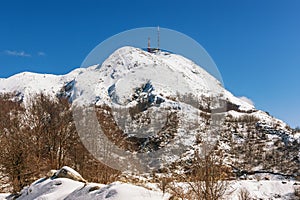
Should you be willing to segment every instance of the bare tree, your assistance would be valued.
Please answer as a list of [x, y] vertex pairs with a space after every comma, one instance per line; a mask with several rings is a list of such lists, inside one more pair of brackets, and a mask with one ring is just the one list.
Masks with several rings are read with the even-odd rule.
[[[225, 167], [223, 163], [223, 158], [222, 154], [217, 155], [217, 151], [212, 150], [208, 150], [201, 155], [198, 151], [195, 152], [193, 160], [188, 162], [193, 164], [187, 167], [189, 171], [183, 174], [178, 174], [174, 180], [168, 184], [168, 189], [171, 194], [178, 198], [181, 198], [193, 200], [217, 200], [222, 198], [226, 191], [228, 184], [226, 180], [230, 172], [229, 168]], [[186, 189], [182, 189], [176, 181], [184, 182]], [[181, 163], [182, 166], [186, 165], [186, 162]]]
[[192, 194], [196, 199], [215, 200], [220, 199], [224, 194], [226, 190], [227, 186], [227, 182], [225, 181], [226, 175], [226, 169], [223, 165], [223, 159], [217, 156], [215, 152], [211, 151], [207, 151], [204, 155], [200, 155], [197, 151], [194, 158], [194, 170], [191, 177], [189, 182], [188, 182], [191, 189]]
[[11, 186], [13, 187], [13, 192], [18, 192], [24, 187], [40, 177], [45, 175], [51, 169], [57, 169], [65, 165], [75, 168], [78, 171], [88, 180], [106, 183], [112, 182], [118, 178], [119, 172], [104, 165], [94, 158], [85, 148], [77, 134], [73, 120], [72, 113], [70, 108], [71, 106], [67, 99], [55, 99], [45, 95], [41, 94], [32, 97], [28, 106], [24, 109], [21, 102], [13, 101], [14, 94], [9, 95], [0, 96], [0, 143], [1, 147], [0, 156], [0, 169], [2, 173], [7, 175]]
[[30, 172], [28, 169], [28, 163], [27, 161], [31, 146], [28, 146], [28, 130], [26, 126], [22, 126], [20, 118], [20, 114], [23, 110], [19, 103], [11, 100], [12, 95], [0, 96], [0, 105], [3, 106], [0, 110], [0, 144], [1, 148], [0, 155], [1, 170], [6, 174], [7, 174], [12, 186], [13, 186], [14, 192], [18, 191], [30, 182]]

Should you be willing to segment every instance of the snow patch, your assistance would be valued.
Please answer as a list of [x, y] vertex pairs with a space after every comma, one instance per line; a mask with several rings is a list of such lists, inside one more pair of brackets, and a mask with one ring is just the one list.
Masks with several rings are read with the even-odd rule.
[[248, 97], [242, 96], [243, 97], [239, 97], [239, 99], [251, 105], [252, 106], [254, 106], [254, 102], [250, 99]]

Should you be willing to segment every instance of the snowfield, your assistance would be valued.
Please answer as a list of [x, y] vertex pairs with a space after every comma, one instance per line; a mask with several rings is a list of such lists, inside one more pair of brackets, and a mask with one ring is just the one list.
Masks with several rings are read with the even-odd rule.
[[60, 178], [56, 179], [41, 179], [37, 181], [27, 188], [25, 188], [21, 193], [23, 194], [17, 199], [22, 200], [30, 200], [37, 199], [50, 200], [54, 199], [58, 200], [62, 199], [67, 200], [124, 200], [126, 199], [137, 200], [143, 199], [148, 200], [162, 200], [167, 199], [168, 195], [164, 195], [160, 192], [151, 191], [146, 189], [142, 187], [135, 186], [131, 184], [121, 183], [118, 182], [107, 185], [92, 183], [85, 184], [80, 182], [64, 178]]
[[[157, 189], [156, 184], [147, 184], [147, 186], [154, 189], [150, 190], [143, 187], [121, 182], [115, 182], [108, 185], [93, 183], [85, 183], [74, 180], [70, 178], [57, 178], [55, 175], [49, 178], [42, 178], [34, 182], [29, 186], [25, 187], [20, 193], [16, 200], [97, 200], [169, 200], [172, 196]], [[253, 199], [274, 199], [279, 200], [298, 199], [294, 194], [295, 188], [300, 187], [299, 184], [294, 181], [270, 180], [264, 180], [260, 181], [254, 180], [243, 180], [239, 181], [230, 181], [228, 188], [223, 199], [239, 200], [240, 191], [245, 190], [249, 192], [249, 196]], [[0, 194], [0, 200], [10, 200], [14, 199], [14, 196], [9, 194]], [[68, 167], [63, 167], [60, 171], [63, 169], [68, 171], [67, 172], [76, 176], [81, 176], [78, 172]], [[178, 183], [179, 187], [184, 187], [185, 183]]]
[[253, 199], [260, 199], [267, 200], [271, 199], [282, 200], [290, 200], [294, 199], [295, 200], [300, 199], [295, 196], [294, 197], [295, 188], [297, 187], [299, 188], [294, 181], [283, 181], [275, 180], [277, 181], [265, 180], [258, 181], [256, 180], [244, 180], [240, 181], [233, 181], [230, 185], [228, 189], [228, 192], [233, 191], [232, 195], [224, 196], [228, 199], [235, 200], [241, 200], [239, 199], [240, 191], [242, 190], [246, 190], [249, 192], [249, 196]]
[[[21, 196], [16, 199], [21, 200], [31, 200], [35, 199], [46, 200], [97, 200], [125, 200], [129, 199], [134, 200], [139, 200], [143, 199], [148, 200], [165, 200], [169, 199], [169, 195], [154, 191], [148, 190], [142, 187], [135, 186], [131, 184], [121, 183], [118, 182], [107, 185], [92, 183], [85, 184], [80, 182], [65, 178], [51, 179], [47, 179], [43, 178], [33, 183], [28, 187], [23, 189], [21, 192]], [[7, 194], [0, 195], [0, 199], [6, 199]]]
[[[19, 200], [31, 200], [35, 199], [44, 200], [108, 200], [125, 200], [129, 199], [134, 200], [139, 200], [143, 199], [148, 200], [166, 200], [170, 198], [170, 194], [164, 194], [159, 191], [152, 191], [145, 188], [126, 183], [117, 182], [107, 185], [95, 183], [85, 183], [81, 181], [77, 181], [77, 179], [83, 179], [80, 174], [71, 168], [66, 166], [57, 171], [51, 177], [47, 178], [42, 178], [34, 182], [29, 186], [25, 187], [20, 193], [17, 198]], [[1, 194], [0, 199], [14, 199], [14, 195], [5, 194]]]
[[149, 53], [137, 48], [131, 47], [123, 47], [118, 49], [100, 65], [96, 65], [85, 68], [78, 68], [65, 75], [40, 74], [28, 72], [24, 72], [5, 79], [0, 79], [0, 93], [14, 92], [24, 97], [24, 100], [29, 99], [32, 94], [36, 94], [41, 92], [53, 96], [58, 95], [63, 87], [74, 80], [76, 80], [75, 87], [70, 87], [70, 95], [77, 101], [89, 102], [94, 101], [96, 97], [100, 97], [102, 101], [111, 103], [108, 93], [108, 89], [114, 86], [116, 91], [116, 95], [121, 104], [124, 104], [134, 89], [150, 80], [155, 89], [156, 93], [161, 93], [167, 96], [177, 95], [175, 93], [185, 94], [190, 93], [208, 96], [216, 96], [222, 94], [230, 101], [240, 106], [240, 109], [247, 110], [255, 108], [248, 103], [234, 96], [229, 92], [223, 88], [222, 84], [215, 78], [195, 63], [179, 55], [173, 54], [157, 54]]

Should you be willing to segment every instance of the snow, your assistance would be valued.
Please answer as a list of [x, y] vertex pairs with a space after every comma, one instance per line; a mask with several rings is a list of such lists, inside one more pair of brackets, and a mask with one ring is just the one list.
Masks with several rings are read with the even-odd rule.
[[234, 191], [229, 196], [231, 200], [239, 200], [239, 194], [242, 189], [246, 189], [250, 194], [250, 197], [254, 199], [274, 199], [279, 200], [298, 199], [293, 195], [294, 193], [294, 189], [299, 186], [293, 185], [296, 183], [293, 181], [271, 181], [263, 180], [259, 181], [253, 180], [254, 181], [248, 180], [244, 180], [240, 181], [233, 181], [229, 186], [228, 192]]
[[[128, 199], [133, 200], [166, 200], [172, 196], [167, 193], [163, 194], [154, 183], [146, 184], [148, 188], [152, 188], [151, 190], [138, 186], [126, 183], [117, 182], [107, 185], [95, 183], [90, 183], [84, 184], [84, 183], [64, 178], [50, 179], [43, 178], [36, 181], [29, 186], [24, 188], [21, 192], [21, 196], [17, 200], [28, 200], [37, 199], [50, 200], [54, 199], [58, 200], [62, 199], [67, 200], [71, 200], [75, 199], [80, 200], [126, 200]], [[238, 181], [230, 181], [224, 197], [226, 199], [239, 200], [239, 195], [241, 190], [247, 190], [252, 199], [274, 199], [279, 200], [298, 199], [294, 195], [295, 189], [300, 187], [299, 184], [294, 181], [260, 180], [261, 181], [253, 180], [242, 180]], [[0, 200], [4, 200], [10, 194], [0, 194]], [[182, 188], [186, 188], [186, 183], [175, 183]]]
[[44, 199], [63, 199], [67, 197], [72, 191], [82, 188], [84, 185], [84, 183], [79, 182], [69, 179], [63, 178], [60, 178], [56, 179], [42, 179], [38, 180], [29, 186], [29, 187], [25, 188], [21, 191], [22, 195], [18, 198], [21, 200]]
[[7, 93], [11, 92], [20, 93], [24, 96], [24, 102], [26, 106], [26, 103], [33, 95], [41, 93], [54, 97], [57, 93], [61, 90], [65, 83], [72, 81], [76, 77], [86, 69], [76, 69], [69, 73], [70, 74], [63, 75], [41, 74], [34, 73], [28, 72], [24, 72], [10, 77], [6, 79], [0, 79], [0, 93]]
[[[160, 191], [157, 183], [145, 183], [145, 187], [134, 185], [129, 183], [115, 182], [107, 185], [96, 183], [84, 183], [66, 178], [52, 178], [42, 178], [25, 187], [20, 193], [18, 200], [30, 200], [34, 199], [45, 200], [50, 200], [54, 199], [59, 200], [105, 200], [167, 200], [171, 198], [171, 194]], [[243, 180], [229, 181], [227, 189], [223, 199], [239, 200], [239, 196], [242, 190], [249, 192], [249, 196], [253, 199], [274, 199], [279, 200], [298, 199], [294, 195], [295, 189], [300, 189], [300, 183], [292, 180], [281, 180], [281, 178], [271, 177], [266, 174], [263, 176], [267, 176], [273, 180]], [[57, 171], [67, 170], [73, 174], [81, 177], [81, 175], [70, 167], [66, 166]], [[13, 197], [6, 193], [0, 194], [0, 200], [13, 199]], [[189, 185], [183, 182], [173, 184], [181, 188], [185, 188], [185, 192]], [[147, 189], [144, 187], [150, 188], [152, 189]]]
[[217, 96], [222, 94], [232, 102], [240, 106], [241, 109], [248, 110], [255, 108], [246, 102], [234, 96], [223, 88], [220, 82], [195, 63], [179, 55], [173, 54], [157, 54], [149, 53], [137, 48], [131, 47], [122, 47], [116, 51], [100, 65], [96, 65], [86, 68], [78, 68], [65, 75], [39, 74], [27, 72], [21, 73], [5, 79], [0, 79], [0, 93], [13, 92], [19, 92], [24, 95], [25, 100], [34, 94], [42, 92], [51, 96], [55, 96], [62, 88], [66, 83], [76, 79], [76, 85], [72, 92], [72, 97], [82, 103], [93, 102], [98, 95], [104, 101], [109, 101], [108, 92], [108, 88], [115, 84], [117, 96], [120, 96], [120, 103], [125, 103], [134, 88], [150, 80], [155, 88], [156, 93], [161, 93], [167, 96], [175, 96], [178, 91], [181, 94], [192, 93], [198, 95]]
[[8, 193], [0, 193], [0, 200], [3, 200], [11, 194]]
[[[94, 183], [90, 183], [84, 184], [84, 183], [65, 178], [59, 178], [55, 179], [47, 178], [42, 178], [33, 183], [29, 186], [24, 188], [21, 192], [21, 196], [17, 200], [30, 200], [34, 199], [53, 200], [53, 199], [60, 200], [101, 200], [125, 200], [129, 199], [134, 200], [165, 200], [169, 199], [169, 195], [161, 192], [148, 190], [148, 189], [130, 184], [125, 183], [117, 182], [107, 185], [100, 184]], [[9, 194], [1, 194], [0, 199], [4, 199]]]
[[[121, 102], [124, 103], [132, 91], [134, 87], [150, 80], [157, 93], [161, 93], [167, 96], [176, 96], [176, 93], [183, 94], [191, 93], [195, 95], [218, 96], [225, 93], [225, 97], [245, 110], [249, 110], [254, 108], [253, 106], [235, 97], [229, 92], [225, 90], [219, 81], [193, 62], [179, 55], [173, 54], [157, 54], [149, 53], [137, 48], [129, 47], [122, 47], [114, 52], [102, 65], [100, 69], [100, 73], [98, 77], [103, 77], [103, 82], [99, 84], [99, 89], [96, 93], [103, 91], [107, 91], [108, 87], [114, 84], [116, 85], [116, 94], [122, 99]], [[114, 78], [111, 77], [112, 73]], [[103, 94], [104, 96], [108, 94]]]
[[249, 104], [254, 106], [254, 102], [250, 99], [247, 97], [243, 96], [238, 98], [248, 103]]

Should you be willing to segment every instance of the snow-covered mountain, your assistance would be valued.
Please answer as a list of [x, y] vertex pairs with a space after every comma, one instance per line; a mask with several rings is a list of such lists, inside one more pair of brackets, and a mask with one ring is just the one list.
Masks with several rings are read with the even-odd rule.
[[[155, 92], [167, 95], [176, 95], [176, 93], [185, 94], [191, 93], [196, 94], [202, 94], [206, 96], [214, 96], [222, 94], [232, 102], [247, 110], [253, 109], [253, 106], [242, 100], [233, 96], [230, 92], [224, 90], [220, 82], [200, 67], [191, 61], [179, 55], [166, 53], [155, 54], [146, 52], [140, 49], [132, 47], [124, 47], [117, 50], [101, 65], [95, 65], [88, 68], [79, 68], [65, 75], [40, 74], [28, 72], [20, 73], [6, 79], [0, 79], [0, 93], [14, 92], [18, 94], [23, 94], [25, 98], [30, 96], [30, 94], [42, 92], [51, 95], [59, 95], [63, 88], [68, 86], [74, 80], [86, 81], [80, 84], [84, 87], [93, 86], [95, 89], [94, 94], [106, 100], [110, 98], [107, 90], [113, 87], [117, 94], [115, 94], [118, 99], [119, 103], [125, 103], [128, 96], [133, 89], [140, 85], [144, 84], [149, 80], [155, 87]], [[83, 88], [75, 88], [77, 91]]]
[[[199, 136], [205, 140], [208, 131], [212, 126], [214, 120], [221, 124], [223, 132], [218, 134], [214, 142], [225, 152], [226, 162], [239, 170], [257, 171], [261, 170], [299, 175], [299, 134], [293, 134], [293, 130], [288, 127], [286, 123], [269, 115], [268, 113], [255, 109], [255, 107], [224, 89], [219, 81], [193, 62], [179, 55], [161, 52], [157, 53], [150, 53], [134, 47], [123, 47], [118, 49], [101, 64], [85, 68], [79, 68], [65, 75], [38, 74], [25, 72], [5, 79], [0, 79], [0, 93], [14, 93], [17, 99], [29, 103], [32, 96], [37, 93], [44, 93], [54, 97], [66, 97], [75, 105], [84, 105], [93, 104], [100, 108], [104, 105], [111, 107], [112, 113], [117, 115], [118, 109], [129, 109], [128, 113], [124, 116], [114, 118], [125, 139], [136, 142], [128, 148], [132, 151], [141, 152], [152, 151], [164, 147], [169, 153], [163, 159], [173, 162], [179, 159], [188, 160], [193, 153], [199, 146]], [[263, 162], [275, 156], [273, 151], [277, 152], [276, 156], [282, 157], [282, 152], [286, 152], [288, 166], [284, 169]], [[136, 131], [139, 127], [143, 132], [143, 137], [147, 137], [147, 140], [139, 140]], [[179, 148], [183, 150], [177, 155], [173, 155], [172, 148]], [[248, 161], [251, 152], [260, 158]], [[161, 110], [166, 111], [166, 115], [158, 115]], [[160, 125], [150, 126], [159, 120]], [[251, 146], [257, 149], [243, 149]]]

